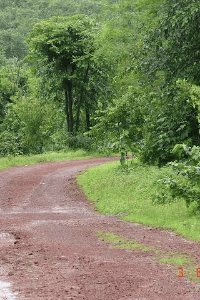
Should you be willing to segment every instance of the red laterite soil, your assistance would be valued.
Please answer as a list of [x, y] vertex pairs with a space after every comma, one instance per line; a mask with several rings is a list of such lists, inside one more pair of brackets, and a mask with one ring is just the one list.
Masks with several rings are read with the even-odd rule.
[[100, 300], [194, 300], [200, 299], [200, 284], [187, 280], [186, 276], [179, 278], [176, 272], [176, 268], [171, 265], [159, 264], [153, 258], [153, 251], [147, 252], [118, 249], [112, 249], [109, 243], [99, 240], [96, 233], [98, 230], [112, 232], [134, 240], [149, 246], [154, 246], [164, 251], [184, 252], [195, 260], [196, 264], [200, 267], [200, 244], [185, 239], [169, 231], [125, 222], [114, 216], [104, 216], [99, 214], [87, 200], [74, 179], [74, 175], [86, 168], [116, 159], [117, 158], [100, 158], [86, 160], [55, 163], [43, 163], [32, 166], [14, 167], [0, 173], [0, 281], [11, 283], [11, 289], [17, 296], [1, 298], [1, 284], [0, 288], [0, 299], [59, 300], [71, 299]]

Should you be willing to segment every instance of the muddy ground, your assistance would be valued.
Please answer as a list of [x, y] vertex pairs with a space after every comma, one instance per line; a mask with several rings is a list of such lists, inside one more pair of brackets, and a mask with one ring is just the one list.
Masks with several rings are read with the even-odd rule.
[[85, 168], [110, 161], [115, 158], [100, 158], [86, 160], [55, 163], [43, 163], [32, 166], [15, 167], [0, 172], [0, 281], [6, 284], [11, 283], [10, 294], [1, 292], [1, 283], [0, 287], [0, 299], [33, 300], [63, 300], [67, 299], [104, 300], [179, 300], [200, 299], [200, 284], [193, 281], [189, 281], [186, 276], [179, 278], [176, 271], [177, 267], [170, 264], [160, 264], [155, 260], [153, 251], [128, 250], [111, 248], [109, 243], [98, 239], [97, 230], [112, 232], [164, 251], [173, 251], [187, 254], [194, 259], [196, 266], [200, 266], [200, 244], [183, 238], [170, 231], [148, 227], [122, 221], [116, 216], [104, 216], [98, 213], [88, 201], [76, 183], [74, 176]]

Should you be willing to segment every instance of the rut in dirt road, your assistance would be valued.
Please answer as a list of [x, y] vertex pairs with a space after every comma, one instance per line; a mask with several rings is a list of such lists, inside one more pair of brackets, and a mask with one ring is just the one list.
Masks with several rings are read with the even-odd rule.
[[196, 264], [200, 267], [200, 249], [199, 244], [182, 238], [171, 232], [131, 223], [125, 222], [113, 216], [104, 216], [96, 212], [76, 183], [74, 175], [86, 168], [111, 161], [117, 158], [102, 158], [58, 163], [44, 163], [33, 166], [16, 167], [0, 172], [0, 270], [0, 280], [7, 295], [3, 295], [3, 288], [0, 283], [0, 299], [17, 300], [63, 300], [67, 299], [104, 300], [166, 300], [171, 299], [190, 300], [200, 299], [200, 285], [194, 281], [190, 281], [184, 276], [180, 279], [175, 272], [177, 268], [166, 264], [159, 264], [155, 259], [154, 250], [150, 251], [120, 249], [112, 248], [110, 243], [98, 239], [98, 232], [112, 232], [143, 244], [149, 247], [153, 246], [167, 253], [171, 251], [185, 253], [193, 258]]

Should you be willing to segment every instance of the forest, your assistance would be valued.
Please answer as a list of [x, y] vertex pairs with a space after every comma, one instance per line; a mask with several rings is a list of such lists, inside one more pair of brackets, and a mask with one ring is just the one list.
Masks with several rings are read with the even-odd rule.
[[74, 1], [66, 0], [0, 0], [0, 153], [0, 157], [36, 154], [52, 151], [61, 151], [69, 148], [76, 149], [80, 148], [90, 151], [98, 151], [104, 153], [120, 152], [122, 165], [126, 167], [124, 159], [126, 153], [137, 155], [144, 164], [161, 166], [170, 165], [174, 172], [169, 177], [160, 179], [161, 190], [156, 201], [164, 203], [169, 192], [172, 198], [182, 195], [188, 206], [194, 201], [200, 210], [200, 138], [199, 133], [200, 111], [200, 8], [199, 0], [78, 0]]

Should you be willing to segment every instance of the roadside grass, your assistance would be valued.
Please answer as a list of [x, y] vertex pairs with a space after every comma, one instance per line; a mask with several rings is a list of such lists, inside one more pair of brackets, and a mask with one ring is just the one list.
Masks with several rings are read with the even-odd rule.
[[174, 271], [177, 276], [181, 274], [179, 270], [183, 267], [183, 276], [187, 278], [188, 280], [198, 282], [196, 283], [200, 284], [200, 279], [197, 275], [197, 267], [195, 263], [194, 259], [184, 253], [178, 252], [169, 252], [158, 249], [155, 247], [145, 245], [137, 242], [132, 239], [128, 239], [117, 235], [115, 233], [103, 231], [98, 231], [94, 233], [97, 234], [99, 240], [109, 243], [109, 248], [122, 249], [126, 249], [136, 251], [147, 252], [151, 252], [151, 259], [155, 261], [160, 264], [169, 265], [173, 266]]
[[81, 149], [77, 150], [73, 150], [69, 149], [68, 150], [57, 152], [47, 152], [43, 154], [24, 156], [21, 155], [17, 156], [9, 156], [0, 158], [0, 170], [3, 170], [13, 166], [31, 165], [36, 164], [41, 162], [60, 161], [78, 160], [83, 159], [95, 158], [100, 157], [104, 157], [105, 155], [106, 154], [95, 153], [89, 152]]
[[168, 174], [170, 171], [170, 167], [159, 168], [155, 166], [149, 166], [140, 164], [138, 160], [134, 159], [132, 166], [124, 170], [120, 166], [119, 161], [97, 166], [84, 171], [81, 175], [79, 175], [77, 180], [80, 186], [82, 187], [89, 199], [101, 213], [111, 215], [119, 215], [121, 219], [146, 225], [164, 228], [173, 230], [182, 235], [193, 240], [200, 241], [200, 214], [195, 212], [194, 207], [187, 208], [184, 201], [181, 199], [171, 203], [165, 204], [152, 204], [152, 198], [156, 191], [156, 185], [153, 183], [160, 178]]

